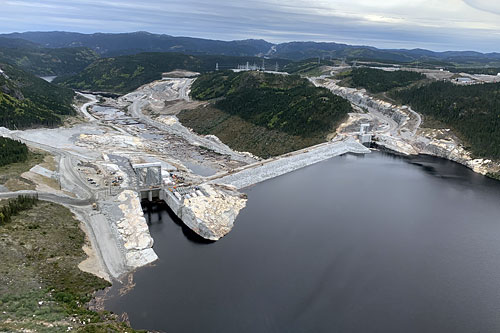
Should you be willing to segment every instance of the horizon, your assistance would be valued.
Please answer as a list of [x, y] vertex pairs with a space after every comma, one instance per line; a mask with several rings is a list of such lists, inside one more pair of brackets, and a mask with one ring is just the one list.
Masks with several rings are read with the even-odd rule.
[[159, 0], [147, 0], [139, 4], [129, 0], [123, 1], [76, 0], [69, 3], [59, 0], [48, 0], [41, 3], [31, 0], [8, 0], [2, 2], [2, 12], [0, 16], [0, 33], [10, 33], [14, 31], [72, 31], [80, 33], [113, 33], [146, 31], [157, 34], [228, 41], [250, 39], [263, 39], [272, 43], [299, 41], [332, 42], [351, 45], [370, 46], [386, 49], [423, 49], [437, 51], [473, 51], [487, 53], [499, 51], [500, 37], [500, 4], [490, 3], [486, 0], [443, 0], [438, 3], [428, 0], [416, 0], [410, 4], [399, 0], [392, 0], [379, 5], [366, 0], [337, 0], [333, 1], [315, 0], [292, 0], [284, 4], [275, 0], [251, 2], [221, 0], [216, 3], [206, 0], [173, 0], [166, 3]]
[[63, 30], [53, 30], [39, 31], [34, 30], [30, 31], [22, 31], [0, 32], [0, 37], [3, 35], [17, 34], [34, 33], [67, 33], [88, 35], [99, 34], [108, 34], [113, 35], [124, 34], [145, 33], [155, 35], [159, 35], [168, 36], [176, 38], [188, 38], [208, 40], [228, 42], [251, 40], [260, 40], [276, 45], [290, 43], [330, 43], [342, 45], [342, 44], [355, 47], [373, 47], [382, 50], [405, 50], [409, 51], [418, 50], [424, 50], [438, 53], [447, 52], [475, 52], [485, 54], [500, 53], [500, 51], [485, 52], [471, 49], [464, 49], [460, 50], [456, 49], [450, 49], [438, 50], [427, 48], [418, 47], [408, 48], [385, 48], [372, 45], [362, 44], [352, 44], [335, 41], [299, 40], [291, 40], [279, 42], [272, 42], [266, 39], [262, 38], [229, 39], [213, 39], [195, 36], [178, 35], [174, 35], [167, 33], [152, 33], [154, 32], [140, 30], [136, 31], [112, 32], [105, 32], [101, 31], [89, 32], [67, 31]]

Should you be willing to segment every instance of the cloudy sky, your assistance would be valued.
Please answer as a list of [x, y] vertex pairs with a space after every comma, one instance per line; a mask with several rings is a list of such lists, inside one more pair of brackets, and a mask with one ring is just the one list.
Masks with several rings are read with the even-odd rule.
[[45, 31], [62, 30], [88, 33], [97, 32], [120, 32], [145, 31], [180, 36], [188, 36], [227, 40], [253, 38], [262, 38], [272, 42], [278, 42], [298, 40], [330, 41], [390, 48], [425, 48], [435, 50], [459, 50], [500, 51], [500, 1], [496, 0], [162, 0], [124, 0], [46, 0], [42, 1], [22, 0], [0, 0], [0, 32]]

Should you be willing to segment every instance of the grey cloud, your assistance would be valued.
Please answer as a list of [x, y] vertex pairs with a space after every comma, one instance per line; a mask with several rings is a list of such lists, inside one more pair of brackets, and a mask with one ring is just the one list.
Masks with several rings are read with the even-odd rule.
[[[123, 32], [143, 30], [180, 36], [189, 36], [225, 40], [251, 38], [263, 38], [273, 42], [300, 40], [332, 41], [392, 48], [408, 48], [419, 47], [437, 50], [456, 49], [474, 49], [491, 52], [500, 40], [500, 35], [496, 35], [489, 30], [458, 28], [433, 28], [404, 22], [400, 24], [390, 24], [371, 21], [363, 18], [363, 15], [343, 15], [325, 7], [325, 2], [316, 2], [301, 10], [300, 1], [293, 1], [283, 5], [270, 1], [261, 1], [225, 0], [221, 1], [203, 0], [170, 0], [166, 1], [152, 0], [136, 1], [100, 0], [74, 0], [70, 2], [59, 0], [46, 0], [43, 5], [37, 7], [38, 1], [28, 0], [5, 0], [0, 16], [0, 32], [38, 30], [61, 30], [87, 32]], [[484, 5], [485, 1], [477, 0], [464, 0], [471, 6]], [[489, 11], [496, 9], [490, 6]]]
[[489, 13], [497, 15], [500, 15], [500, 3], [495, 1], [496, 0], [463, 0], [466, 4], [475, 9], [483, 11]]

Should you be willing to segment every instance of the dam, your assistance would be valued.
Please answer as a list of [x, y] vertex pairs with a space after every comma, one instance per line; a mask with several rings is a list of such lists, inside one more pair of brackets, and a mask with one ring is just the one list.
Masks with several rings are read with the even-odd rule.
[[159, 163], [132, 165], [135, 175], [138, 190], [141, 200], [153, 201], [157, 200], [164, 201], [183, 223], [205, 239], [218, 240], [230, 231], [240, 210], [244, 208], [246, 203], [246, 196], [238, 191], [242, 189], [328, 159], [345, 154], [363, 154], [370, 153], [370, 149], [361, 144], [353, 138], [348, 137], [339, 140], [328, 142], [242, 167], [223, 174], [207, 177], [205, 181], [199, 184], [179, 184], [168, 174], [163, 174]]
[[243, 189], [248, 196], [247, 206], [239, 215], [231, 232], [218, 242], [205, 242], [174, 216], [169, 209], [160, 207], [146, 215], [152, 237], [156, 240], [155, 250], [161, 259], [154, 266], [141, 269], [134, 274], [135, 287], [126, 295], [120, 295], [120, 284], [113, 287], [105, 308], [119, 314], [126, 311], [134, 328], [178, 332], [347, 332], [499, 332], [500, 326], [496, 309], [500, 307], [499, 255], [500, 227], [500, 188], [498, 183], [453, 162], [426, 156], [403, 157], [377, 151], [364, 155], [343, 155]]

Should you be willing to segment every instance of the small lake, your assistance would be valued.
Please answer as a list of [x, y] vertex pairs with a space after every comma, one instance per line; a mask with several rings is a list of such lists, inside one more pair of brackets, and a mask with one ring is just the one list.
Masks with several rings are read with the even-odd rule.
[[249, 199], [247, 207], [240, 214], [231, 233], [216, 243], [203, 242], [164, 209], [146, 213], [155, 242], [154, 248], [161, 259], [153, 266], [141, 269], [134, 276], [135, 287], [126, 295], [117, 297], [119, 285], [114, 287], [105, 307], [117, 313], [127, 312], [133, 327], [174, 333], [181, 332], [500, 332], [500, 183], [486, 178], [452, 162], [430, 157], [403, 158], [379, 152], [364, 156], [347, 155], [335, 158], [259, 184], [245, 190]]

